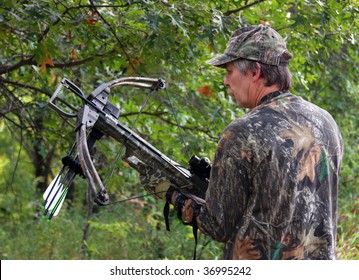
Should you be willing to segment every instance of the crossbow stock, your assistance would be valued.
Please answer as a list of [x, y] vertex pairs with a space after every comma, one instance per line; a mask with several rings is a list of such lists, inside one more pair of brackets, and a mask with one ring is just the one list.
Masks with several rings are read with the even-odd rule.
[[[65, 118], [76, 118], [76, 140], [69, 152], [62, 160], [63, 166], [59, 173], [53, 180], [43, 195], [44, 201], [44, 217], [48, 216], [48, 220], [57, 215], [61, 207], [65, 197], [76, 175], [86, 178], [95, 200], [98, 205], [107, 205], [109, 201], [109, 195], [96, 169], [91, 157], [90, 152], [96, 141], [105, 135], [111, 137], [122, 144], [127, 149], [122, 159], [141, 174], [141, 165], [145, 164], [156, 170], [160, 170], [170, 181], [173, 185], [199, 197], [203, 199], [207, 188], [210, 169], [210, 163], [195, 156], [190, 159], [188, 169], [168, 157], [146, 141], [118, 120], [120, 113], [120, 109], [109, 101], [109, 97], [111, 89], [122, 86], [126, 86], [156, 90], [164, 89], [166, 85], [165, 80], [142, 77], [129, 77], [117, 79], [108, 83], [100, 84], [87, 98], [80, 88], [66, 78], [62, 80], [50, 99], [49, 106]], [[64, 88], [73, 93], [76, 100], [81, 99], [82, 105], [79, 109], [59, 96]]]

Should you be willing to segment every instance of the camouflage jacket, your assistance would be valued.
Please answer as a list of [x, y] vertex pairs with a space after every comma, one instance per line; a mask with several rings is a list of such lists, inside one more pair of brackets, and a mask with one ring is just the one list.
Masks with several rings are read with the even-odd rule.
[[263, 98], [258, 106], [240, 118], [233, 121], [222, 133], [213, 162], [209, 185], [206, 195], [206, 202], [197, 218], [197, 223], [201, 231], [218, 241], [225, 242], [224, 259], [335, 259], [337, 211], [337, 191], [343, 151], [341, 134], [333, 118], [324, 110], [288, 92], [275, 92]]

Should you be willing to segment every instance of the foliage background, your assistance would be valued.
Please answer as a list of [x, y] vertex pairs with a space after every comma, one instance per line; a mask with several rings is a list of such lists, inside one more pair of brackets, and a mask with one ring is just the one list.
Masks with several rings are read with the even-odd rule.
[[[46, 105], [50, 97], [63, 77], [67, 77], [88, 93], [102, 83], [126, 76], [140, 76], [162, 78], [168, 82], [168, 90], [155, 92], [133, 128], [140, 135], [170, 157], [184, 165], [192, 155], [213, 157], [219, 133], [229, 122], [243, 113], [226, 94], [223, 84], [223, 71], [206, 66], [205, 61], [223, 50], [231, 33], [238, 25], [263, 23], [272, 25], [286, 38], [289, 49], [294, 55], [290, 68], [293, 74], [294, 86], [292, 91], [328, 110], [334, 117], [341, 128], [345, 142], [345, 154], [339, 192], [339, 216], [337, 250], [337, 259], [359, 259], [359, 162], [359, 115], [358, 111], [359, 99], [357, 78], [359, 73], [359, 14], [358, 1], [322, 1], [206, 0], [88, 1], [26, 1], [0, 0], [0, 222], [0, 259], [192, 259], [194, 243], [190, 228], [184, 227], [171, 213], [171, 233], [165, 230], [162, 215], [163, 202], [149, 196], [139, 197], [145, 193], [139, 184], [137, 174], [120, 161], [112, 165], [120, 146], [108, 139], [97, 144], [95, 158], [103, 177], [114, 167], [114, 175], [106, 182], [114, 204], [101, 208], [93, 208], [87, 201], [87, 186], [85, 180], [77, 179], [58, 217], [48, 223], [41, 218], [42, 193], [60, 168], [60, 162], [74, 140], [74, 130], [70, 123], [60, 117]], [[111, 101], [121, 107], [120, 121], [131, 127], [147, 95], [147, 91], [125, 88], [113, 93]], [[198, 256], [202, 259], [221, 259], [222, 245], [200, 234], [199, 239]], [[131, 201], [120, 202], [134, 197]]]

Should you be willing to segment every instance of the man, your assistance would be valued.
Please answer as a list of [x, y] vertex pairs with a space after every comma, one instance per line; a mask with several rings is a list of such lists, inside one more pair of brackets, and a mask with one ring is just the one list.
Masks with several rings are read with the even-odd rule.
[[337, 191], [343, 151], [341, 134], [333, 118], [324, 110], [290, 93], [291, 77], [288, 67], [291, 56], [282, 37], [270, 27], [260, 25], [240, 28], [233, 33], [223, 54], [207, 62], [213, 66], [225, 68], [227, 72], [224, 81], [229, 93], [236, 101], [239, 107], [251, 109], [245, 115], [229, 124], [222, 133], [213, 162], [204, 204], [200, 205], [177, 190], [170, 188], [167, 193], [167, 198], [182, 215], [183, 220], [198, 227], [202, 232], [225, 244], [224, 259], [335, 259], [337, 211]]

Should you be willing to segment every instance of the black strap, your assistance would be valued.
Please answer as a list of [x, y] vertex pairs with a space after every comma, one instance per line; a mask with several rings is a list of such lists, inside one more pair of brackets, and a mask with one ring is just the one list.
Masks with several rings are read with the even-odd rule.
[[196, 251], [198, 243], [198, 239], [197, 235], [198, 231], [198, 228], [196, 220], [195, 220], [192, 225], [192, 229], [195, 242], [195, 244], [193, 256], [193, 260], [196, 260]]
[[[193, 256], [193, 260], [196, 260], [196, 254], [198, 242], [198, 228], [196, 218], [200, 210], [200, 205], [197, 205], [197, 206], [194, 212], [193, 218], [191, 223], [187, 223], [182, 221], [182, 213], [182, 209], [186, 200], [188, 199], [185, 195], [181, 194], [180, 194], [176, 201], [175, 209], [177, 210], [177, 215], [178, 217], [182, 222], [183, 224], [192, 226], [192, 230], [195, 242], [195, 244]], [[172, 196], [174, 190], [170, 188], [168, 192], [166, 194], [166, 202], [163, 210], [166, 226], [166, 230], [170, 231], [169, 215], [170, 207], [170, 200]]]
[[196, 260], [196, 253], [198, 242], [198, 228], [196, 220], [196, 217], [193, 217], [193, 221], [190, 223], [183, 222], [182, 220], [181, 220], [183, 224], [192, 226], [192, 230], [195, 242], [194, 250], [193, 255], [193, 260]]
[[170, 205], [171, 204], [167, 201], [166, 201], [163, 212], [164, 214], [165, 222], [166, 226], [166, 230], [169, 231], [170, 231], [169, 215]]
[[177, 214], [178, 218], [182, 221], [183, 224], [192, 226], [192, 230], [195, 242], [193, 257], [193, 260], [196, 260], [196, 253], [198, 242], [198, 228], [196, 218], [198, 216], [200, 209], [201, 206], [200, 205], [196, 205], [196, 207], [194, 210], [194, 214], [191, 223], [183, 222], [182, 219], [182, 209], [186, 200], [188, 199], [184, 194], [180, 194], [176, 202]]

